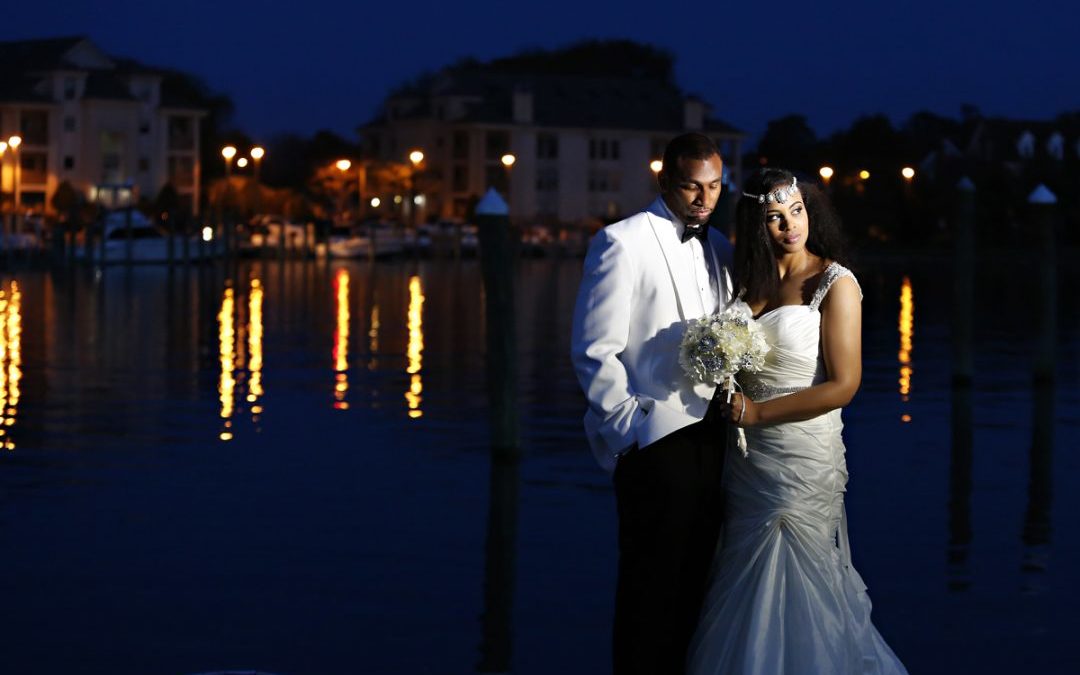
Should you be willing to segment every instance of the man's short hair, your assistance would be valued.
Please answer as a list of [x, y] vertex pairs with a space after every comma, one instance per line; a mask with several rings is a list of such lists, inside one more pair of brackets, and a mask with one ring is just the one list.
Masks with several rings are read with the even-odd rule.
[[664, 169], [674, 169], [680, 159], [706, 160], [715, 155], [720, 156], [719, 149], [711, 138], [699, 133], [692, 132], [680, 135], [671, 140], [666, 146], [662, 160]]

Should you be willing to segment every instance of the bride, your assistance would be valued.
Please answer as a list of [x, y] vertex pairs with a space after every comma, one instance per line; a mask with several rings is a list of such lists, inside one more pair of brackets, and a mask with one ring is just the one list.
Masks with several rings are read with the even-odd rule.
[[690, 674], [831, 675], [855, 673], [906, 674], [906, 670], [870, 622], [871, 604], [862, 581], [850, 562], [843, 498], [847, 476], [840, 409], [851, 401], [861, 381], [861, 291], [852, 273], [843, 266], [838, 221], [819, 189], [799, 183], [789, 171], [767, 168], [754, 174], [736, 208], [735, 285], [761, 324], [772, 346], [763, 371], [739, 377], [744, 393], [736, 393], [720, 411], [746, 437], [729, 446], [724, 478], [725, 525], [702, 615], [689, 655]]

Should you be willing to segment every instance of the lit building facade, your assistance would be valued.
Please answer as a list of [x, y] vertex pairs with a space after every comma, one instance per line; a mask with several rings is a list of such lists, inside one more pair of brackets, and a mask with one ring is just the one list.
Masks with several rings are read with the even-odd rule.
[[[462, 219], [487, 188], [493, 187], [508, 198], [512, 216], [521, 223], [573, 223], [591, 220], [612, 221], [646, 207], [657, 192], [653, 162], [660, 159], [668, 140], [679, 134], [694, 130], [715, 139], [725, 159], [725, 176], [729, 184], [741, 184], [740, 163], [744, 133], [712, 116], [709, 106], [698, 97], [688, 96], [670, 83], [633, 77], [529, 76], [488, 73], [481, 67], [469, 72], [449, 70], [388, 96], [378, 117], [358, 130], [365, 155], [373, 160], [406, 162], [410, 152], [419, 148], [425, 155], [415, 179], [415, 189], [424, 195], [419, 218]], [[515, 158], [508, 169], [501, 159], [509, 153]]]
[[109, 207], [122, 205], [142, 196], [152, 200], [166, 183], [171, 183], [185, 208], [197, 214], [200, 198], [200, 121], [206, 112], [167, 89], [167, 72], [145, 67], [132, 61], [110, 57], [87, 38], [68, 38], [0, 43], [0, 140], [18, 134], [23, 140], [16, 153], [10, 148], [4, 153], [0, 187], [6, 198], [26, 207], [52, 212], [52, 198], [61, 182], [67, 181], [90, 201]]

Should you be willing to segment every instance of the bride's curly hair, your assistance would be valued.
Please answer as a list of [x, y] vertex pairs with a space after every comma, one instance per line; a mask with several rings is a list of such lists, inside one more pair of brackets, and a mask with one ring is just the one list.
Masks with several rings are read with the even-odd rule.
[[[734, 263], [736, 293], [750, 304], [763, 299], [772, 300], [778, 291], [780, 281], [775, 252], [765, 219], [767, 206], [750, 197], [741, 196], [736, 205]], [[806, 249], [823, 259], [834, 261], [846, 266], [848, 262], [839, 218], [825, 193], [813, 182], [799, 178], [798, 188], [805, 206], [809, 223], [809, 235], [806, 242]], [[778, 188], [791, 184], [794, 174], [786, 169], [767, 167], [758, 170], [748, 178], [741, 192], [756, 194], [766, 194]]]

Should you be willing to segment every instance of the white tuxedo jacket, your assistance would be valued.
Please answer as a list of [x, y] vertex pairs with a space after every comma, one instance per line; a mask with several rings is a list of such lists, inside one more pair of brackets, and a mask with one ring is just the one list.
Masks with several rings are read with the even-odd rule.
[[[687, 320], [702, 317], [706, 312], [695, 283], [694, 270], [678, 262], [685, 260], [677, 248], [683, 245], [660, 197], [644, 211], [600, 230], [589, 246], [573, 319], [571, 354], [574, 367], [589, 404], [584, 420], [587, 437], [600, 465], [612, 472], [618, 454], [635, 444], [642, 448], [704, 417], [715, 388], [711, 385], [693, 384], [678, 363], [679, 347]], [[730, 274], [732, 247], [724, 235], [710, 228], [705, 254], [714, 254], [712, 270], [720, 276], [717, 285], [721, 309], [730, 303], [732, 288]]]

